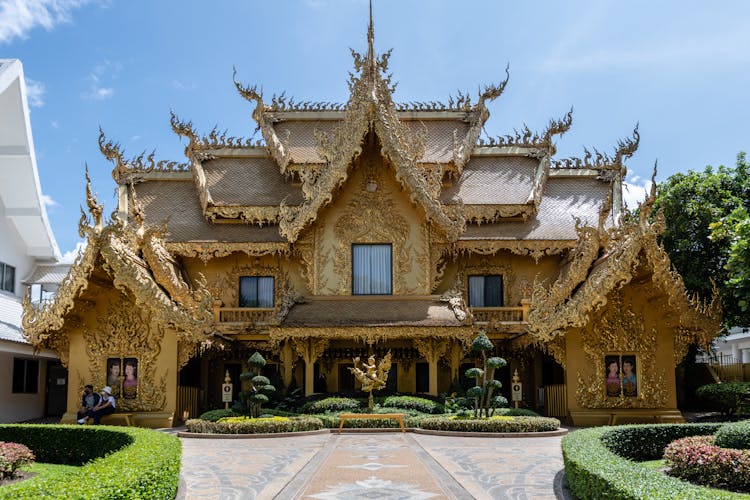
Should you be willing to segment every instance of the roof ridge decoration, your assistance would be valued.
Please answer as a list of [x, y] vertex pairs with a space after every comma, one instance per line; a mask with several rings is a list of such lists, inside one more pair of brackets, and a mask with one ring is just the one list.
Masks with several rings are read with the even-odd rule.
[[124, 153], [120, 144], [107, 139], [102, 128], [99, 127], [99, 135], [98, 142], [100, 151], [105, 158], [113, 163], [114, 167], [112, 171], [112, 176], [116, 183], [121, 184], [125, 183], [135, 175], [157, 171], [160, 172], [185, 172], [190, 170], [190, 164], [169, 160], [155, 160], [155, 149], [148, 156], [145, 150], [139, 155], [129, 160], [124, 157]]
[[531, 334], [541, 342], [549, 342], [569, 327], [583, 327], [588, 323], [592, 314], [606, 305], [610, 293], [620, 289], [632, 280], [642, 253], [653, 269], [651, 281], [667, 294], [670, 305], [679, 311], [678, 326], [679, 335], [675, 339], [675, 358], [679, 363], [692, 342], [707, 345], [721, 330], [721, 308], [720, 299], [716, 290], [708, 303], [687, 294], [682, 278], [672, 267], [670, 259], [657, 239], [664, 229], [663, 215], [659, 213], [652, 217], [652, 211], [656, 193], [655, 168], [651, 191], [640, 205], [638, 217], [623, 217], [619, 224], [603, 234], [602, 257], [597, 260], [599, 245], [594, 245], [595, 238], [581, 238], [573, 253], [574, 257], [568, 273], [559, 277], [551, 287], [544, 283], [537, 283], [534, 289], [529, 317]]
[[547, 126], [543, 132], [535, 132], [529, 129], [525, 123], [520, 130], [514, 129], [512, 134], [501, 135], [496, 137], [488, 137], [488, 139], [478, 138], [478, 144], [481, 147], [504, 147], [511, 146], [547, 149], [551, 157], [555, 151], [555, 147], [552, 142], [552, 138], [557, 135], [562, 136], [569, 130], [572, 125], [573, 107], [560, 119], [550, 119]]
[[613, 156], [593, 148], [593, 152], [584, 146], [584, 157], [571, 157], [560, 159], [556, 159], [552, 161], [552, 168], [586, 168], [619, 172], [623, 167], [623, 160], [631, 157], [637, 151], [640, 142], [639, 125], [640, 124], [636, 123], [632, 136], [619, 140]]
[[226, 148], [258, 148], [265, 147], [262, 139], [247, 138], [232, 136], [228, 135], [228, 128], [222, 131], [216, 126], [206, 135], [200, 135], [195, 131], [192, 121], [184, 121], [179, 118], [172, 109], [170, 112], [170, 125], [174, 133], [181, 137], [187, 138], [189, 142], [185, 149], [185, 156], [191, 160], [195, 157], [201, 160], [212, 159], [197, 153], [207, 150]]
[[469, 129], [463, 139], [459, 140], [457, 132], [454, 129], [454, 134], [453, 161], [457, 174], [461, 175], [463, 168], [468, 161], [472, 153], [484, 126], [490, 114], [486, 106], [487, 103], [492, 101], [502, 94], [509, 80], [509, 64], [505, 67], [506, 76], [505, 80], [496, 85], [486, 85], [480, 94], [477, 103], [473, 106]]
[[273, 158], [277, 163], [282, 174], [286, 174], [289, 163], [291, 159], [291, 151], [289, 146], [282, 141], [276, 133], [273, 126], [273, 120], [269, 113], [274, 110], [266, 106], [263, 101], [262, 89], [258, 89], [257, 85], [251, 87], [242, 85], [236, 78], [237, 72], [233, 66], [233, 81], [240, 95], [247, 100], [255, 103], [255, 107], [251, 115], [258, 125], [255, 131], [260, 130], [266, 144], [266, 147]]
[[[380, 139], [382, 155], [388, 159], [395, 171], [395, 177], [410, 194], [411, 202], [424, 208], [427, 219], [441, 229], [450, 241], [455, 241], [465, 228], [465, 221], [460, 206], [443, 207], [421, 170], [415, 166], [424, 150], [424, 137], [413, 133], [399, 120], [397, 109], [391, 97], [395, 86], [391, 81], [391, 75], [387, 73], [390, 50], [377, 57], [374, 51], [374, 30], [371, 16], [368, 28], [368, 50], [364, 56], [351, 49], [355, 72], [350, 74], [349, 83], [350, 97], [345, 107], [344, 118], [330, 135], [317, 131], [318, 148], [327, 165], [323, 168], [302, 165], [299, 175], [302, 181], [303, 203], [296, 212], [284, 203], [280, 205], [279, 231], [290, 242], [296, 241], [302, 230], [315, 220], [320, 209], [332, 201], [334, 190], [347, 180], [350, 163], [362, 153], [362, 141], [371, 129]], [[289, 149], [276, 135], [272, 126], [273, 119], [264, 104], [257, 86], [243, 86], [235, 80], [235, 85], [242, 96], [257, 103], [252, 115], [262, 131], [270, 152], [279, 165], [281, 172], [285, 173], [290, 160]], [[496, 97], [502, 92], [503, 85], [486, 87], [477, 106], [481, 118], [487, 113], [483, 103]]]
[[[63, 363], [67, 363], [67, 337], [64, 333], [66, 318], [76, 305], [76, 300], [89, 285], [92, 272], [100, 264], [110, 276], [114, 287], [125, 293], [130, 292], [136, 302], [154, 312], [160, 324], [173, 326], [181, 340], [195, 342], [206, 339], [213, 324], [212, 298], [203, 286], [198, 290], [193, 290], [178, 276], [172, 276], [164, 272], [163, 265], [154, 270], [139, 254], [142, 250], [147, 256], [149, 251], [143, 241], [143, 227], [135, 227], [116, 217], [105, 226], [102, 221], [103, 207], [97, 201], [92, 191], [90, 179], [86, 171], [87, 186], [86, 190], [88, 207], [94, 222], [91, 227], [89, 218], [83, 210], [78, 233], [86, 239], [86, 248], [76, 259], [63, 280], [54, 300], [36, 309], [31, 303], [29, 293], [24, 297], [22, 323], [25, 337], [37, 348], [50, 347], [60, 355]], [[149, 245], [157, 250], [164, 245], [159, 231], [151, 231]], [[158, 258], [165, 257], [159, 252]]]

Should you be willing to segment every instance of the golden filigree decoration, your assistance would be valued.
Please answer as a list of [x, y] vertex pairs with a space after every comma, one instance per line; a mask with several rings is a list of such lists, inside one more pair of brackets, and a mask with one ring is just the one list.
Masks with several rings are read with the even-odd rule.
[[470, 125], [465, 137], [459, 139], [457, 131], [454, 131], [453, 161], [457, 174], [461, 174], [472, 153], [486, 121], [489, 117], [489, 112], [485, 105], [500, 96], [503, 92], [509, 80], [509, 65], [506, 65], [506, 77], [504, 81], [497, 85], [485, 86], [471, 114], [470, 121]]
[[339, 278], [338, 295], [347, 295], [351, 293], [351, 245], [357, 243], [391, 243], [394, 261], [393, 280], [393, 292], [397, 295], [412, 293], [416, 290], [407, 289], [406, 276], [411, 272], [413, 256], [427, 258], [422, 252], [415, 252], [409, 242], [410, 229], [409, 225], [396, 208], [392, 195], [383, 182], [378, 182], [377, 176], [371, 179], [363, 177], [363, 183], [376, 182], [378, 186], [377, 191], [368, 191], [365, 186], [348, 204], [334, 225], [334, 234], [336, 238], [334, 245], [333, 270]]
[[413, 341], [414, 345], [422, 356], [430, 363], [436, 363], [444, 356], [450, 347], [450, 343], [445, 341], [444, 339], [428, 338], [415, 338]]
[[569, 130], [572, 124], [572, 118], [573, 108], [562, 118], [557, 120], [553, 119], [549, 122], [545, 130], [541, 133], [531, 131], [525, 124], [521, 130], [514, 129], [514, 134], [495, 137], [490, 137], [486, 140], [480, 138], [477, 144], [481, 147], [506, 147], [510, 146], [541, 149], [549, 151], [550, 157], [554, 152], [554, 146], [552, 142], [552, 138], [557, 135], [561, 136]]
[[[622, 292], [616, 292], [610, 298], [609, 305], [596, 319], [592, 324], [581, 331], [583, 348], [587, 362], [577, 372], [576, 400], [582, 407], [591, 409], [602, 408], [661, 408], [666, 406], [669, 395], [666, 385], [666, 369], [657, 369], [657, 333], [655, 328], [646, 328], [641, 317], [634, 312], [632, 303], [626, 303]], [[606, 397], [604, 362], [605, 354], [634, 354], [637, 360], [638, 388], [636, 397]]]
[[124, 154], [121, 148], [120, 144], [107, 139], [101, 127], [98, 142], [100, 151], [104, 157], [113, 163], [112, 178], [119, 184], [123, 184], [131, 181], [134, 174], [140, 174], [154, 172], [186, 172], [190, 170], [190, 164], [175, 161], [163, 160], [156, 161], [154, 150], [149, 155], [145, 151], [139, 155], [131, 159], [125, 159]]
[[238, 221], [249, 224], [256, 224], [262, 226], [268, 224], [274, 224], [278, 223], [279, 215], [279, 206], [233, 206], [213, 205], [209, 204], [204, 211], [205, 216], [213, 222], [220, 222], [223, 220]]
[[497, 222], [504, 218], [519, 217], [525, 220], [532, 216], [536, 213], [536, 207], [532, 204], [504, 205], [465, 205], [463, 207], [463, 212], [467, 222], [473, 223], [477, 225]]
[[266, 147], [279, 167], [282, 174], [286, 174], [289, 163], [291, 159], [291, 150], [277, 135], [273, 126], [273, 118], [271, 113], [266, 113], [271, 110], [263, 102], [262, 92], [258, 90], [257, 86], [244, 86], [236, 80], [236, 69], [233, 69], [233, 80], [236, 88], [242, 97], [249, 101], [255, 103], [255, 107], [252, 113], [252, 117], [256, 122], [266, 143]]
[[[582, 236], [569, 268], [551, 287], [538, 282], [533, 293], [530, 315], [531, 330], [540, 340], [549, 339], [571, 327], [582, 327], [588, 323], [590, 315], [607, 304], [607, 296], [631, 282], [639, 267], [643, 266], [651, 272], [651, 283], [669, 297], [669, 304], [679, 319], [678, 327], [693, 334], [682, 333], [678, 336], [676, 354], [684, 353], [685, 343], [699, 343], [704, 346], [721, 331], [721, 317], [720, 302], [716, 291], [711, 302], [707, 304], [687, 294], [681, 278], [672, 268], [668, 255], [658, 243], [657, 239], [663, 227], [663, 221], [658, 215], [653, 223], [649, 220], [656, 192], [654, 188], [640, 208], [639, 217], [623, 217], [616, 226], [602, 234], [603, 216], [600, 221], [599, 237], [605, 245], [599, 250], [592, 240]], [[596, 265], [592, 264], [597, 255], [602, 255]], [[594, 235], [593, 230], [584, 230], [587, 234]]]
[[110, 302], [97, 317], [95, 327], [91, 328], [87, 326], [82, 329], [89, 365], [89, 380], [99, 387], [107, 385], [106, 363], [108, 358], [121, 358], [132, 357], [138, 359], [138, 388], [135, 399], [120, 398], [118, 402], [118, 410], [127, 411], [159, 411], [165, 409], [166, 399], [166, 379], [168, 371], [158, 380], [156, 376], [157, 360], [160, 354], [164, 332], [158, 321], [145, 310], [135, 305], [133, 298], [121, 293], [119, 298]]
[[166, 242], [165, 246], [170, 253], [184, 257], [198, 258], [205, 264], [211, 260], [228, 256], [237, 253], [243, 253], [248, 256], [253, 257], [258, 257], [266, 255], [279, 255], [286, 256], [290, 254], [290, 247], [289, 243], [283, 242], [255, 242], [243, 243], [221, 242]]
[[[424, 152], [424, 138], [412, 133], [398, 118], [398, 113], [392, 99], [393, 88], [389, 76], [382, 76], [387, 70], [389, 52], [377, 58], [370, 43], [367, 55], [363, 56], [353, 51], [356, 75], [352, 75], [349, 82], [350, 96], [342, 122], [334, 130], [330, 136], [320, 131], [316, 131], [319, 153], [327, 161], [324, 169], [302, 169], [300, 173], [304, 202], [296, 214], [282, 202], [279, 226], [281, 234], [291, 242], [296, 241], [302, 230], [317, 218], [320, 209], [331, 202], [335, 190], [345, 182], [351, 162], [361, 154], [363, 141], [370, 131], [374, 131], [380, 141], [382, 153], [393, 166], [396, 178], [408, 193], [412, 202], [425, 210], [427, 219], [438, 227], [453, 241], [464, 231], [465, 222], [460, 211], [445, 209], [436, 197], [432, 196], [424, 172], [415, 165]], [[257, 92], [247, 92], [251, 98], [261, 104]], [[488, 99], [493, 92], [488, 88], [484, 100]]]
[[341, 340], [350, 340], [370, 345], [391, 340], [402, 339], [410, 340], [432, 338], [439, 339], [443, 342], [450, 340], [470, 343], [475, 338], [476, 334], [470, 326], [458, 327], [429, 327], [407, 326], [370, 326], [310, 327], [286, 327], [272, 326], [268, 328], [269, 341], [279, 345], [286, 340], [311, 338], [316, 339]]
[[618, 172], [623, 168], [623, 160], [631, 157], [639, 147], [640, 135], [638, 129], [638, 124], [636, 124], [632, 137], [619, 140], [613, 156], [599, 151], [595, 148], [591, 151], [584, 147], [584, 156], [581, 158], [573, 157], [561, 159], [552, 160], [552, 168], [587, 168], [601, 170], [610, 170]]
[[188, 158], [202, 160], [207, 158], [205, 156], [201, 157], [201, 152], [207, 150], [211, 150], [227, 148], [259, 148], [264, 147], [262, 140], [255, 140], [252, 138], [246, 138], [229, 136], [227, 131], [222, 131], [215, 127], [207, 135], [199, 136], [195, 130], [191, 121], [186, 121], [180, 120], [174, 112], [170, 109], [170, 124], [173, 131], [179, 136], [188, 138], [189, 143], [186, 148], [185, 153]]
[[503, 250], [507, 250], [516, 255], [532, 257], [537, 262], [542, 258], [547, 256], [558, 255], [576, 246], [576, 240], [459, 240], [455, 245], [456, 252], [461, 253], [473, 253], [481, 255], [493, 255]]

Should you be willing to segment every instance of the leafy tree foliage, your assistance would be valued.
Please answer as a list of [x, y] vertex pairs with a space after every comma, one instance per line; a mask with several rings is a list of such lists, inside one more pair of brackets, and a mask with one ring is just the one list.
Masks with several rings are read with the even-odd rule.
[[256, 351], [247, 361], [249, 372], [243, 372], [240, 376], [240, 380], [250, 382], [250, 387], [248, 391], [244, 391], [240, 393], [240, 400], [242, 409], [246, 410], [253, 419], [259, 417], [262, 404], [269, 402], [268, 394], [272, 394], [276, 391], [275, 387], [271, 384], [269, 379], [261, 374], [263, 368], [266, 364], [266, 361], [260, 353]]
[[667, 227], [662, 237], [662, 242], [672, 262], [682, 276], [689, 292], [697, 292], [704, 299], [711, 296], [713, 286], [709, 277], [717, 284], [723, 302], [725, 323], [728, 327], [750, 325], [750, 250], [748, 240], [750, 225], [748, 218], [750, 211], [750, 166], [747, 162], [745, 153], [739, 153], [735, 168], [721, 166], [715, 169], [708, 165], [702, 172], [690, 171], [673, 175], [659, 185], [655, 208], [664, 214]]

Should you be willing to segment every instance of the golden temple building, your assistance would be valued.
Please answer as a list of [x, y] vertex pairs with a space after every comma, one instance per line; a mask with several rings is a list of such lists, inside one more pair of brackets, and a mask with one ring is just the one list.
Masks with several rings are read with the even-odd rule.
[[489, 140], [479, 138], [489, 114], [487, 104], [501, 95], [507, 82], [485, 87], [476, 100], [463, 94], [444, 102], [398, 104], [388, 69], [390, 52], [375, 54], [371, 21], [366, 53], [355, 53], [346, 104], [297, 102], [282, 95], [265, 100], [259, 89], [234, 81], [239, 94], [251, 103], [262, 141], [239, 139], [215, 132], [203, 136], [173, 113], [170, 125], [186, 141], [186, 163], [157, 161], [151, 156], [126, 159], [119, 146], [100, 134], [100, 150], [111, 163], [120, 201], [109, 222], [87, 184], [88, 214], [83, 213], [79, 231], [88, 243], [52, 301], [40, 307], [25, 303], [24, 334], [38, 348], [53, 348], [69, 371], [68, 410], [62, 421], [73, 422], [84, 384], [111, 385], [118, 398], [118, 410], [132, 413], [138, 426], [163, 427], [207, 409], [222, 407], [221, 385], [228, 370], [237, 393], [248, 356], [258, 349], [268, 359], [267, 374], [281, 388], [301, 387], [305, 393], [351, 393], [357, 388], [349, 369], [353, 357], [392, 352], [391, 391], [436, 395], [454, 391], [473, 362], [468, 347], [479, 331], [485, 331], [510, 366], [497, 372], [509, 400], [510, 374], [517, 369], [522, 378], [524, 404], [581, 425], [604, 424], [629, 417], [678, 421], [675, 369], [691, 344], [707, 345], [722, 328], [717, 297], [709, 305], [689, 296], [658, 240], [664, 221], [652, 211], [653, 191], [635, 216], [623, 208], [622, 189], [626, 161], [638, 147], [639, 135], [620, 141], [613, 154], [588, 153], [582, 158], [556, 158], [554, 140], [571, 127], [572, 112], [535, 134], [529, 130]]

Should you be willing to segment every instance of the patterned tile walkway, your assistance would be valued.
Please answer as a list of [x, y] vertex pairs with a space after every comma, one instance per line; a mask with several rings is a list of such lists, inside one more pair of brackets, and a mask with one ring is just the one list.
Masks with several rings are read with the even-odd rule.
[[184, 499], [349, 499], [358, 498], [381, 499], [525, 499], [562, 498], [560, 437], [530, 438], [467, 438], [395, 433], [329, 434], [289, 438], [239, 439], [183, 439], [183, 461], [179, 498]]

